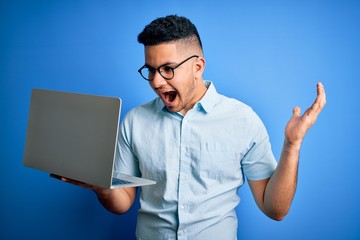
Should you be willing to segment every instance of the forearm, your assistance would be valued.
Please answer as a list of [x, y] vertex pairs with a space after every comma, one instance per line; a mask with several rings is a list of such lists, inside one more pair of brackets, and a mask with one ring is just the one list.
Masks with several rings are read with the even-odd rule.
[[293, 145], [289, 143], [285, 140], [279, 162], [278, 166], [276, 170], [270, 179], [266, 187], [264, 195], [264, 212], [272, 218], [277, 220], [281, 220], [285, 217], [289, 210], [296, 190], [298, 173], [299, 153], [301, 144]]
[[117, 189], [95, 190], [94, 190], [100, 202], [107, 210], [116, 214], [122, 214], [128, 211], [132, 205], [135, 199], [136, 193], [136, 188], [115, 188]]

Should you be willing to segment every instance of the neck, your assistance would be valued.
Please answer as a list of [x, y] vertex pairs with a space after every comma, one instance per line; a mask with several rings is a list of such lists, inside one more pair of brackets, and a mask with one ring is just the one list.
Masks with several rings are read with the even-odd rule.
[[200, 101], [205, 94], [207, 90], [207, 88], [203, 80], [201, 80], [201, 83], [197, 86], [198, 88], [198, 90], [196, 94], [194, 94], [193, 101], [183, 108], [179, 113], [185, 116], [188, 111], [193, 108], [196, 103]]

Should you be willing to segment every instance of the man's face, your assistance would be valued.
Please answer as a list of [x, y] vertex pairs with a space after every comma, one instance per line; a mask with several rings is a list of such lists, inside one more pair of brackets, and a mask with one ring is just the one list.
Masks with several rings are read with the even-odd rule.
[[[204, 61], [202, 57], [197, 58], [192, 58], [187, 61], [174, 70], [174, 77], [170, 80], [166, 80], [157, 72], [156, 72], [153, 80], [149, 82], [151, 87], [162, 100], [169, 111], [174, 112], [179, 112], [184, 115], [185, 115], [188, 110], [192, 108], [197, 101], [199, 101], [206, 91], [206, 88], [202, 80], [201, 75], [204, 65]], [[181, 52], [181, 48], [177, 47], [176, 43], [166, 43], [153, 46], [149, 46], [145, 47], [145, 61], [146, 65], [151, 67], [156, 68], [165, 64], [170, 67], [174, 67], [189, 57], [196, 54], [185, 50]]]

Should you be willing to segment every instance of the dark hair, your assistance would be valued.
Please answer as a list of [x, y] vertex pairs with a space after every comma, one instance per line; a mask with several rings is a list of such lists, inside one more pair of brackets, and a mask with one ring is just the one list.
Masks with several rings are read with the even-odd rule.
[[144, 28], [144, 29], [138, 36], [138, 42], [146, 46], [156, 45], [162, 43], [166, 43], [181, 40], [188, 40], [192, 42], [196, 41], [202, 51], [202, 44], [197, 30], [194, 24], [187, 18], [175, 15], [169, 15], [169, 16], [158, 18], [154, 20]]

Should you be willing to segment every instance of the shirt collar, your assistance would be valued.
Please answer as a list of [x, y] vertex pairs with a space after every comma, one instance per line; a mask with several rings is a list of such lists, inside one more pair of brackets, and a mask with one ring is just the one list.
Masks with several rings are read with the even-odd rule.
[[[219, 95], [214, 85], [211, 81], [208, 81], [204, 80], [204, 83], [207, 88], [207, 90], [205, 94], [199, 102], [195, 104], [194, 108], [196, 108], [197, 107], [199, 111], [203, 111], [209, 114], [219, 100]], [[163, 102], [160, 97], [157, 98], [157, 102], [156, 104], [159, 111], [164, 110], [162, 111], [167, 111], [167, 110], [164, 103]]]
[[198, 103], [198, 104], [206, 113], [210, 113], [216, 104], [219, 100], [219, 94], [218, 94], [214, 85], [211, 81], [204, 81], [205, 84], [208, 90], [207, 90], [205, 94], [202, 98]]

